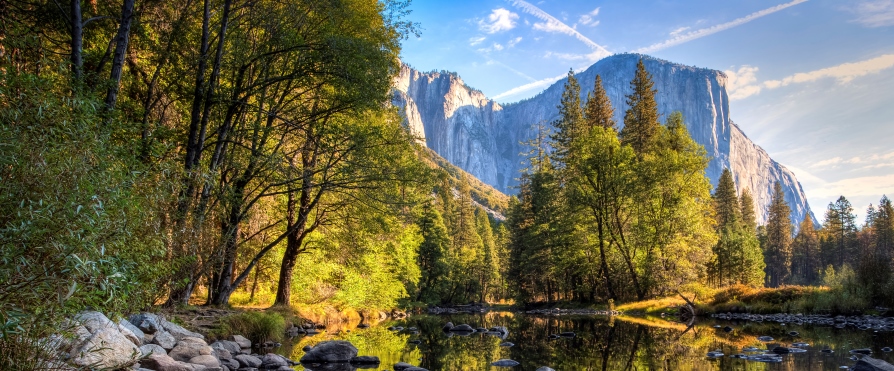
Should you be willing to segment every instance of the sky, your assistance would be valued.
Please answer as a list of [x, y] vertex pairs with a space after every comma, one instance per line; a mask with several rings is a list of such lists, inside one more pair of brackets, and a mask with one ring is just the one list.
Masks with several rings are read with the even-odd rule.
[[475, 0], [414, 0], [410, 20], [421, 23], [421, 37], [412, 36], [403, 43], [402, 60], [421, 71], [445, 70], [459, 73], [465, 83], [503, 104], [534, 96], [564, 76], [570, 68], [580, 72], [607, 55], [636, 51], [681, 64], [725, 71], [728, 76], [731, 120], [777, 161], [795, 172], [817, 217], [821, 219], [828, 204], [843, 194], [852, 204], [861, 225], [869, 204], [877, 205], [882, 195], [894, 198], [894, 0], [687, 0], [683, 1]]

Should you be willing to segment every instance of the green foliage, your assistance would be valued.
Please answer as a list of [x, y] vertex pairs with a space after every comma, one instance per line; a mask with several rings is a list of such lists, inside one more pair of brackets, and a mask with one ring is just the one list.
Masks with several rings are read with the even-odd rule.
[[792, 237], [791, 210], [787, 203], [780, 182], [775, 182], [774, 190], [769, 208], [766, 229], [766, 242], [763, 247], [766, 264], [766, 282], [769, 287], [777, 287], [786, 283], [790, 279], [792, 255]]
[[[751, 198], [744, 191], [741, 200], [737, 196], [734, 182], [731, 173], [728, 169], [724, 169], [713, 197], [719, 239], [714, 246], [714, 258], [709, 268], [712, 282], [721, 287], [726, 285], [739, 283], [754, 286], [763, 285], [765, 264], [756, 234], [756, 230], [751, 228], [749, 221], [745, 220], [743, 214], [748, 212], [750, 208], [747, 204]], [[751, 209], [749, 218], [753, 221], [754, 215]]]
[[659, 117], [655, 97], [656, 91], [650, 75], [646, 69], [642, 59], [638, 63], [634, 78], [630, 83], [631, 91], [626, 97], [626, 102], [629, 107], [624, 116], [624, 127], [620, 133], [623, 144], [631, 146], [638, 155], [650, 151], [654, 141], [658, 137]]
[[519, 203], [513, 204], [508, 221], [511, 247], [510, 276], [518, 283], [517, 300], [525, 303], [533, 301], [618, 299], [647, 298], [673, 291], [684, 284], [702, 279], [710, 257], [709, 248], [715, 241], [709, 198], [710, 186], [704, 172], [708, 162], [704, 149], [692, 140], [679, 113], [669, 116], [666, 125], [660, 125], [650, 77], [641, 62], [628, 99], [631, 106], [625, 117], [625, 131], [619, 136], [612, 123], [612, 108], [596, 80], [596, 95], [589, 96], [584, 124], [579, 124], [580, 101], [573, 100], [578, 85], [570, 77], [560, 109], [562, 116], [554, 123], [557, 133], [551, 137], [558, 154], [553, 158], [543, 152], [539, 142], [532, 143], [531, 168], [522, 177]]
[[157, 232], [161, 222], [159, 217], [169, 203], [168, 183], [159, 176], [164, 169], [147, 169], [131, 156], [127, 144], [117, 138], [129, 129], [123, 124], [118, 132], [99, 126], [99, 102], [89, 97], [67, 94], [65, 85], [56, 79], [8, 71], [0, 75], [0, 191], [0, 288], [0, 346], [13, 352], [2, 360], [16, 363], [43, 351], [32, 349], [31, 353], [23, 350], [36, 345], [36, 337], [48, 335], [64, 317], [88, 307], [101, 308], [108, 312], [127, 312], [149, 305], [158, 297], [166, 272], [164, 240]]
[[252, 343], [262, 343], [268, 341], [281, 341], [285, 335], [286, 327], [285, 319], [279, 313], [271, 312], [248, 311], [224, 317], [220, 319], [219, 327], [212, 335], [220, 339], [225, 339], [233, 335], [241, 335], [252, 341]]

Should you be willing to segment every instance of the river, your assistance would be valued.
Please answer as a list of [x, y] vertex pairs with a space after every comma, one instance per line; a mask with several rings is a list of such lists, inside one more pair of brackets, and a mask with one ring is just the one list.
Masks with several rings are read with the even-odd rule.
[[[285, 342], [277, 352], [297, 361], [304, 353], [301, 348], [326, 340], [339, 339], [351, 341], [359, 350], [359, 355], [378, 356], [382, 362], [375, 370], [392, 370], [395, 363], [404, 362], [431, 370], [535, 370], [543, 365], [559, 371], [608, 370], [838, 370], [842, 366], [853, 367], [851, 349], [870, 348], [874, 357], [894, 364], [894, 353], [883, 352], [884, 347], [894, 347], [894, 333], [823, 326], [797, 326], [772, 323], [742, 322], [702, 319], [691, 326], [658, 318], [618, 316], [542, 316], [503, 312], [493, 312], [479, 315], [415, 315], [403, 320], [382, 322], [365, 329], [331, 329], [320, 334], [295, 338]], [[463, 336], [443, 332], [442, 327], [448, 322], [487, 328], [503, 325], [510, 331], [505, 338], [479, 333]], [[764, 353], [745, 349], [773, 349], [777, 346], [804, 349], [795, 353], [781, 355], [781, 362], [767, 363], [733, 357], [740, 354], [747, 356]], [[509, 368], [492, 366], [491, 362], [507, 358], [519, 362], [518, 366]], [[575, 336], [551, 339], [549, 335], [572, 331]], [[709, 357], [708, 352], [721, 351], [723, 356]], [[771, 336], [773, 341], [759, 341], [758, 336]], [[509, 341], [514, 346], [500, 346]], [[388, 330], [401, 326], [404, 330]], [[415, 335], [409, 328], [419, 329]], [[794, 347], [794, 343], [809, 344]], [[795, 330], [798, 336], [788, 335]], [[728, 333], [723, 327], [733, 328]], [[343, 365], [343, 370], [354, 370]]]

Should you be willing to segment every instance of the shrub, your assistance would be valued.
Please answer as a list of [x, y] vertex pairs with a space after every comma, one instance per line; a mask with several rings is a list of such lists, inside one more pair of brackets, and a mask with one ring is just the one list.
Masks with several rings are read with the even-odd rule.
[[282, 341], [286, 328], [285, 319], [278, 313], [269, 313], [250, 311], [229, 316], [222, 318], [219, 330], [215, 334], [218, 338], [222, 338], [234, 335], [241, 335], [249, 339], [254, 343], [260, 343], [268, 341]]

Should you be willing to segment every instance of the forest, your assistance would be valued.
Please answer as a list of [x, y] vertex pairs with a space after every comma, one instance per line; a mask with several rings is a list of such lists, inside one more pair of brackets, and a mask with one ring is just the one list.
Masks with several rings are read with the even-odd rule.
[[700, 287], [810, 285], [839, 285], [862, 305], [893, 305], [894, 208], [886, 197], [868, 209], [866, 222], [858, 226], [850, 203], [843, 197], [830, 204], [819, 229], [811, 218], [794, 225], [778, 184], [766, 226], [756, 224], [756, 207], [746, 188], [738, 190], [727, 171], [714, 191], [705, 174], [708, 154], [689, 136], [682, 114], [659, 117], [650, 75], [641, 62], [631, 86], [623, 123], [613, 122], [613, 109], [597, 76], [594, 94], [582, 99], [574, 73], [569, 73], [557, 121], [539, 125], [516, 196], [506, 197], [415, 142], [391, 100], [391, 84], [400, 67], [400, 42], [420, 32], [422, 26], [409, 20], [408, 0], [329, 0], [77, 1], [0, 1], [0, 225], [0, 347], [50, 333], [61, 318], [89, 307], [120, 314], [157, 306], [311, 306], [368, 311], [480, 302], [514, 304], [574, 302], [600, 305], [650, 299]]

